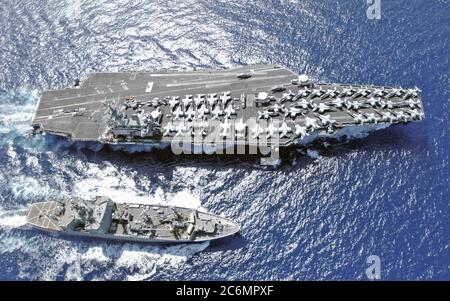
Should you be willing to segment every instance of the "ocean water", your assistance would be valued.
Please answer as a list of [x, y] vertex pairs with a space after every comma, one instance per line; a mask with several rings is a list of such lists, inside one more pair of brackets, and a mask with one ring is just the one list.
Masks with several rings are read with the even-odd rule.
[[[371, 254], [381, 257], [381, 279], [450, 279], [449, 183], [450, 138], [449, 129], [450, 89], [450, 0], [381, 0], [381, 20], [369, 20], [366, 15], [367, 3], [362, 0], [291, 1], [169, 0], [152, 1], [86, 0], [3, 0], [0, 10], [0, 279], [89, 280], [272, 280], [319, 280], [366, 279], [367, 259]], [[77, 145], [56, 137], [31, 135], [30, 122], [40, 94], [44, 89], [65, 87], [92, 71], [146, 70], [154, 68], [185, 69], [235, 67], [252, 63], [278, 63], [322, 81], [417, 87], [422, 88], [426, 118], [423, 122], [387, 128], [364, 138], [326, 148], [309, 149], [308, 155], [292, 154], [278, 167], [262, 167], [256, 158], [206, 157], [176, 157], [166, 151], [143, 152], [117, 151], [95, 145]], [[54, 197], [71, 195], [91, 197], [105, 193], [118, 202], [130, 200], [193, 207], [230, 217], [243, 225], [241, 235], [217, 242], [193, 245], [163, 246], [72, 239], [54, 236], [24, 227], [27, 204]]]

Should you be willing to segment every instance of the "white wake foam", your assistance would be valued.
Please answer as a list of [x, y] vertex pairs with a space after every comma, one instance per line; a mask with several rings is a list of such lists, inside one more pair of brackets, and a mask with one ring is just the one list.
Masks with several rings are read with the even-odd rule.
[[0, 210], [0, 228], [17, 228], [25, 225], [26, 223], [26, 217], [27, 209], [21, 209], [17, 210]]

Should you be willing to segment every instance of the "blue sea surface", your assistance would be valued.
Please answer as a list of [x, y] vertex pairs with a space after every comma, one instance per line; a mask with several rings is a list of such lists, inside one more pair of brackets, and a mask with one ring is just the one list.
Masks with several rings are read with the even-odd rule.
[[[321, 280], [366, 279], [367, 257], [377, 254], [381, 261], [381, 278], [385, 280], [410, 279], [450, 280], [450, 144], [449, 125], [450, 97], [450, 0], [381, 0], [381, 20], [368, 20], [366, 0], [291, 1], [169, 0], [149, 1], [89, 0], [4, 0], [0, 9], [0, 279], [86, 280]], [[426, 119], [422, 122], [393, 126], [352, 142], [318, 149], [320, 156], [314, 159], [296, 152], [276, 168], [260, 166], [258, 159], [225, 157], [177, 157], [166, 151], [145, 152], [115, 151], [107, 147], [79, 145], [51, 136], [32, 136], [30, 123], [42, 90], [63, 88], [94, 71], [120, 71], [160, 69], [229, 68], [255, 63], [276, 63], [325, 82], [372, 84], [422, 88]], [[164, 246], [74, 239], [51, 235], [25, 227], [26, 206], [32, 203], [62, 196], [92, 197], [104, 193], [119, 201], [134, 200], [199, 208], [234, 219], [242, 225], [241, 235], [216, 242], [190, 245]]]

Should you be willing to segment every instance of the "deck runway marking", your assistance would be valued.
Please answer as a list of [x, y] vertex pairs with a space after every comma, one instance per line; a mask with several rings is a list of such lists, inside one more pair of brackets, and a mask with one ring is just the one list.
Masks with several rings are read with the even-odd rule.
[[145, 92], [147, 93], [151, 93], [151, 92], [153, 88], [153, 82], [148, 82], [146, 88]]

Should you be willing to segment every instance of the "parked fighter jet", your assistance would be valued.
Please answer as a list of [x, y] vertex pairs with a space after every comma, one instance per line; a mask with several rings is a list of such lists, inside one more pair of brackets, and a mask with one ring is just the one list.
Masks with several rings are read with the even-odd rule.
[[300, 137], [300, 139], [304, 139], [307, 136], [309, 136], [308, 128], [306, 127], [301, 126], [297, 124], [295, 124], [295, 135]]
[[180, 119], [180, 118], [185, 116], [185, 112], [182, 110], [180, 106], [179, 105], [175, 111], [174, 113], [173, 111], [174, 120], [176, 120]]
[[164, 132], [163, 135], [166, 136], [173, 136], [173, 133], [177, 131], [176, 127], [174, 126], [172, 122], [168, 122], [164, 128]]
[[412, 119], [416, 120], [416, 119], [420, 120], [423, 119], [424, 115], [424, 113], [422, 112], [420, 112], [416, 109], [411, 110], [407, 111], [409, 115], [410, 115]]
[[404, 90], [396, 88], [393, 88], [391, 92], [387, 94], [386, 98], [398, 97], [402, 96], [405, 93]]
[[398, 118], [390, 111], [387, 112], [383, 111], [381, 112], [377, 110], [377, 113], [381, 115], [379, 116], [382, 116], [381, 120], [384, 121], [388, 121], [392, 123], [399, 121], [398, 120]]
[[341, 97], [348, 96], [352, 96], [356, 91], [351, 87], [349, 88], [344, 88], [340, 94], [338, 95]]
[[222, 110], [220, 109], [220, 105], [216, 105], [213, 111], [211, 111], [212, 117], [212, 119], [218, 119], [224, 114]]
[[175, 136], [185, 136], [183, 135], [187, 132], [187, 128], [184, 121], [182, 122], [180, 122], [176, 128], [176, 132]]
[[270, 119], [273, 115], [273, 113], [267, 110], [262, 111], [264, 112], [258, 111], [258, 119]]
[[341, 109], [345, 103], [345, 101], [344, 100], [340, 98], [337, 98], [332, 101], [331, 101], [330, 105], [331, 104], [335, 107], [339, 109]]
[[218, 100], [217, 95], [216, 93], [212, 93], [214, 94], [209, 94], [207, 101], [210, 107], [211, 108], [216, 104]]
[[292, 132], [292, 130], [287, 124], [284, 120], [280, 128], [279, 129], [280, 134], [281, 132], [280, 138], [284, 138], [289, 136], [287, 135]]
[[202, 118], [206, 115], [204, 114], [209, 114], [210, 111], [209, 110], [206, 106], [206, 104], [204, 104], [197, 110], [198, 116], [200, 118]]
[[287, 110], [286, 109], [284, 105], [280, 105], [277, 103], [275, 104], [271, 107], [271, 110], [275, 113], [283, 113]]
[[201, 119], [201, 120], [194, 123], [193, 129], [194, 131], [197, 130], [197, 135], [200, 136], [206, 136], [208, 131], [209, 131], [209, 124], [207, 120], [205, 119]]
[[182, 99], [182, 101], [184, 108], [186, 108], [193, 102], [192, 95], [186, 95], [185, 98]]
[[303, 100], [299, 101], [296, 103], [295, 104], [296, 107], [300, 107], [306, 110], [308, 110], [311, 106], [311, 101], [306, 99], [301, 99]]
[[385, 93], [386, 92], [382, 89], [374, 89], [372, 93], [371, 92], [370, 96], [375, 97], [382, 97]]
[[419, 94], [421, 91], [420, 89], [416, 88], [414, 89], [410, 89], [406, 90], [405, 95], [403, 95], [403, 99], [408, 99], [406, 98], [412, 97], [416, 98]]
[[366, 120], [365, 115], [362, 113], [356, 113], [356, 114], [352, 112], [347, 110], [346, 112], [351, 116], [352, 116], [355, 122], [360, 124], [364, 124], [362, 123], [366, 122]]
[[159, 123], [161, 115], [162, 115], [160, 107], [158, 107], [150, 113], [150, 116], [154, 122]]
[[186, 112], [185, 115], [187, 120], [191, 121], [195, 116], [196, 112], [195, 114], [195, 111], [194, 111], [192, 106], [189, 106], [189, 108]]
[[322, 125], [326, 127], [332, 127], [338, 122], [334, 119], [332, 119], [330, 115], [319, 115], [317, 116], [320, 120]]
[[382, 103], [380, 98], [376, 98], [372, 97], [365, 102], [369, 104], [374, 108], [378, 106], [381, 106]]
[[403, 111], [396, 111], [394, 112], [397, 117], [397, 118], [399, 121], [408, 122], [409, 120], [409, 116]]
[[327, 111], [334, 111], [334, 109], [329, 106], [324, 104], [325, 103], [320, 103], [314, 107], [313, 110], [315, 112], [323, 113]]
[[380, 118], [375, 115], [375, 113], [371, 112], [373, 113], [367, 113], [366, 116], [367, 116], [366, 120], [368, 123], [372, 123], [377, 124], [380, 119]]
[[266, 129], [267, 137], [270, 138], [274, 136], [276, 132], [277, 134], [279, 130], [276, 126], [275, 126], [273, 122], [271, 123], [270, 123], [268, 127]]
[[222, 96], [220, 96], [220, 99], [224, 107], [227, 105], [228, 101], [232, 100], [231, 99], [231, 95], [230, 97], [229, 92], [224, 92]]
[[406, 103], [407, 104], [409, 105], [411, 109], [416, 109], [414, 108], [419, 107], [420, 109], [421, 103], [420, 101], [416, 99], [411, 98], [407, 100]]
[[236, 115], [236, 110], [234, 108], [232, 103], [228, 105], [224, 111], [227, 118], [231, 118], [231, 115]]
[[180, 97], [171, 97], [171, 99], [169, 101], [170, 108], [173, 110], [175, 106], [179, 104], [180, 103], [179, 98]]
[[252, 128], [251, 132], [252, 130], [252, 138], [255, 139], [259, 138], [259, 136], [265, 132], [264, 129], [265, 128], [263, 128], [258, 124], [254, 124], [256, 125]]
[[339, 93], [336, 88], [332, 89], [327, 89], [325, 93], [321, 96], [321, 99], [325, 99], [329, 97], [333, 98], [337, 95], [339, 94]]
[[202, 104], [204, 103], [204, 95], [200, 94], [198, 95], [196, 95], [198, 96], [194, 98], [195, 107], [197, 108]]
[[290, 117], [294, 119], [295, 119], [297, 115], [301, 115], [303, 111], [302, 109], [299, 109], [293, 106], [294, 107], [290, 107], [287, 111], [284, 116], [287, 117], [289, 116]]
[[305, 117], [305, 126], [308, 128], [312, 128], [314, 130], [319, 128], [321, 126], [319, 126], [316, 118]]
[[384, 109], [384, 108], [393, 109], [394, 107], [394, 103], [390, 100], [386, 101], [381, 101], [381, 108]]

